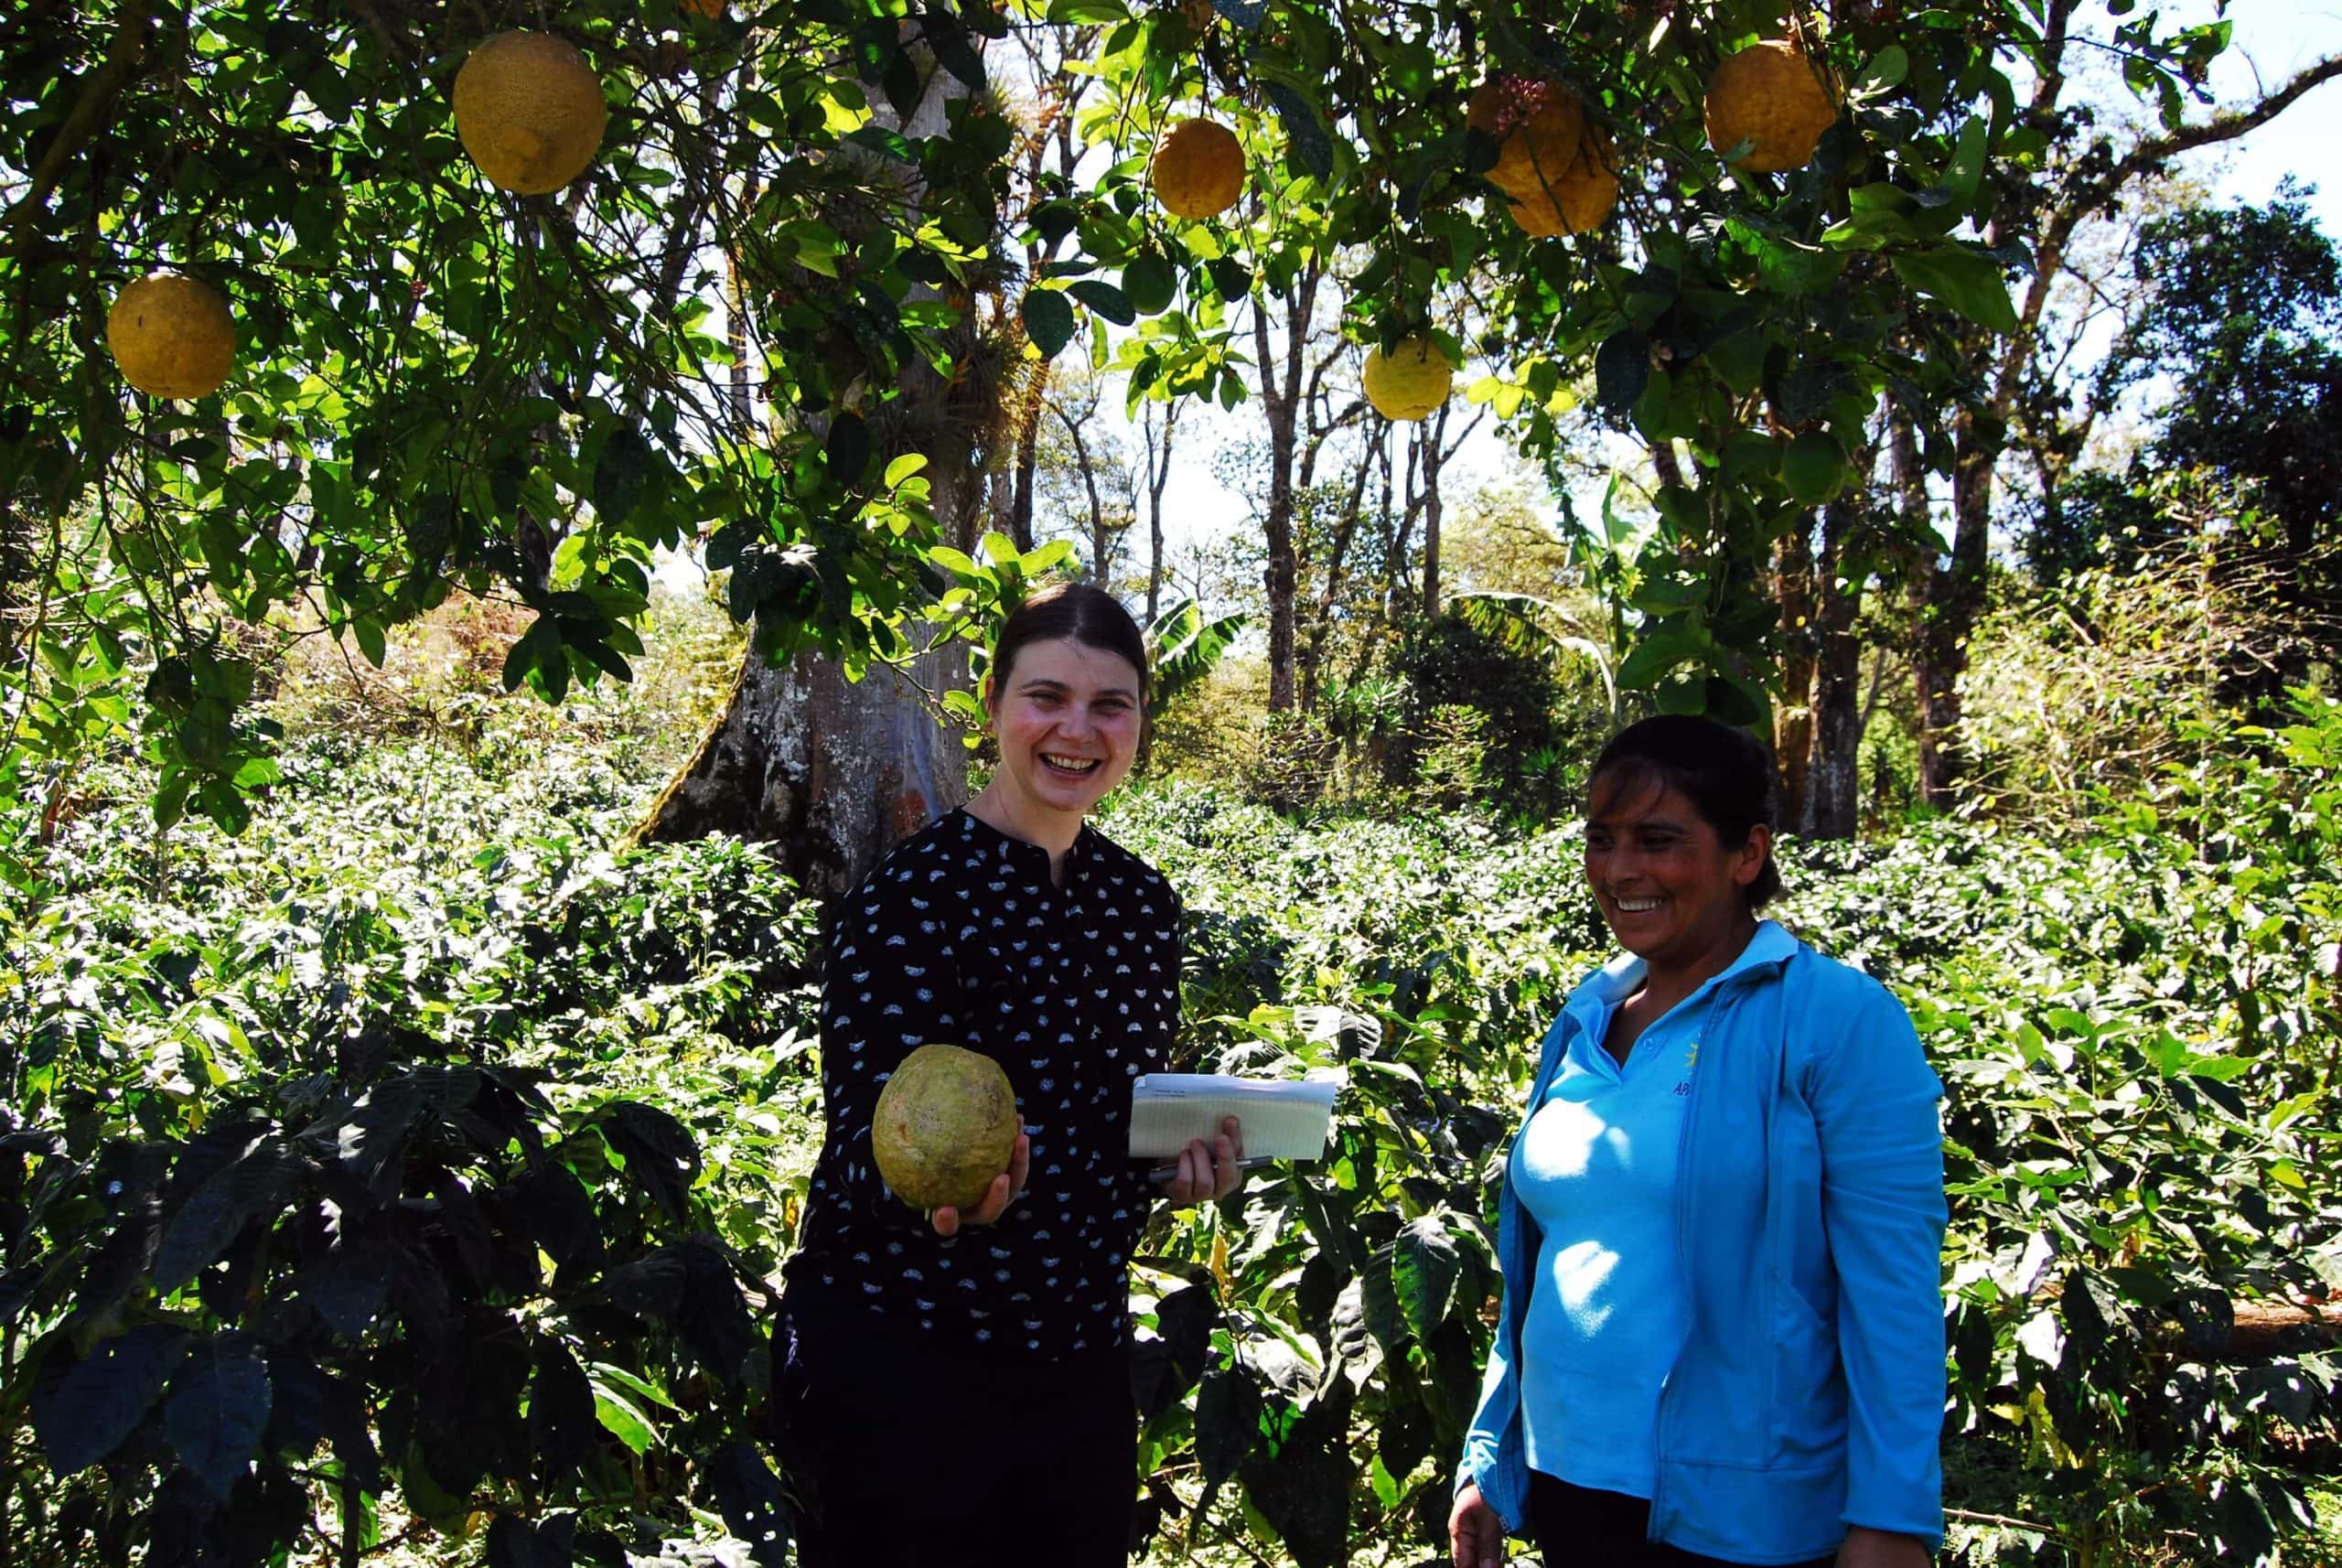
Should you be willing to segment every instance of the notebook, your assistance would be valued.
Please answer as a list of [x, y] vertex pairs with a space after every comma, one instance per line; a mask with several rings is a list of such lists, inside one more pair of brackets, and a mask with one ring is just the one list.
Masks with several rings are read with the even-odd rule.
[[1246, 1163], [1262, 1160], [1315, 1160], [1323, 1156], [1339, 1077], [1316, 1076], [1298, 1081], [1263, 1080], [1208, 1074], [1154, 1073], [1142, 1076], [1133, 1082], [1129, 1153], [1133, 1159], [1170, 1160], [1196, 1138], [1210, 1144], [1228, 1114], [1241, 1118]]

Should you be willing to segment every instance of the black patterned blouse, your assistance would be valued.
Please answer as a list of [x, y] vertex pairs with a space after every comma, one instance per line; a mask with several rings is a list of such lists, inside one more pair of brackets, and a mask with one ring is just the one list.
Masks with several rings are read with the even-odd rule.
[[[1052, 886], [1047, 850], [1009, 837], [960, 810], [898, 846], [836, 910], [820, 1024], [826, 1128], [799, 1251], [788, 1266], [791, 1292], [816, 1290], [832, 1311], [854, 1304], [955, 1347], [1047, 1361], [1119, 1347], [1127, 1336], [1127, 1260], [1156, 1193], [1126, 1154], [1132, 1080], [1165, 1067], [1177, 1025], [1180, 902], [1167, 883], [1143, 862], [1087, 826], [1068, 853], [1063, 887]], [[944, 1238], [886, 1188], [870, 1155], [870, 1129], [880, 1088], [910, 1049], [928, 1042], [953, 1043], [994, 1058], [1008, 1074], [1030, 1142], [1028, 1183], [998, 1221]]]

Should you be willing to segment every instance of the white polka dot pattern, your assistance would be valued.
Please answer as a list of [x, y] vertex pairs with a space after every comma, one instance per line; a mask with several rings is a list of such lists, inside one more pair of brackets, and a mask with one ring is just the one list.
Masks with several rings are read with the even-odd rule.
[[[930, 1331], [939, 1340], [1045, 1360], [1112, 1348], [1127, 1336], [1127, 1260], [1155, 1193], [1126, 1155], [1131, 1080], [1164, 1067], [1177, 1027], [1180, 902], [1166, 880], [1136, 857], [1086, 826], [1067, 857], [1064, 887], [1051, 885], [1047, 850], [1006, 837], [964, 811], [951, 813], [898, 847], [835, 909], [821, 1015], [826, 1140], [815, 1170], [802, 1246], [788, 1268], [793, 1286], [815, 1287]], [[1031, 1144], [1028, 1184], [999, 1222], [943, 1239], [886, 1190], [870, 1156], [869, 1131], [879, 1089], [911, 1047], [936, 1041], [962, 1045], [998, 1059], [1010, 1079]]]

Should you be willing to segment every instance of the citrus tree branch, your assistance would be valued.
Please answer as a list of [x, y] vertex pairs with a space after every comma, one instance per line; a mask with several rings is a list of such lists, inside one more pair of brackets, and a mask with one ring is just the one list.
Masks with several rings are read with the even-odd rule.
[[2019, 331], [2008, 340], [1995, 385], [2004, 401], [2014, 394], [2072, 234], [2084, 219], [2101, 209], [2133, 181], [2187, 152], [2232, 141], [2268, 123], [2312, 90], [2342, 74], [2342, 56], [2328, 56], [2304, 69], [2283, 86], [2243, 107], [2158, 135], [2143, 137], [2113, 164], [2068, 188], [2045, 222], [2036, 250], [2034, 272], [2021, 312]]
[[33, 172], [27, 188], [6, 213], [5, 227], [13, 232], [0, 245], [0, 254], [14, 255], [22, 246], [48, 198], [81, 150], [103, 126], [121, 91], [134, 77], [144, 58], [150, 29], [152, 0], [131, 0], [118, 20], [115, 34], [103, 59], [81, 81], [79, 98]]

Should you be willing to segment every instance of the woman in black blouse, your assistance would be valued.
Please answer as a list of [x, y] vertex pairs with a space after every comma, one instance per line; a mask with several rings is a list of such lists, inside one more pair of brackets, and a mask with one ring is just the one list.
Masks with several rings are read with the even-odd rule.
[[[1125, 1562], [1135, 1456], [1127, 1360], [1127, 1259], [1154, 1202], [1191, 1203], [1227, 1195], [1240, 1181], [1241, 1130], [1231, 1120], [1212, 1148], [1192, 1143], [1161, 1187], [1126, 1156], [1132, 1080], [1165, 1067], [1179, 1015], [1179, 899], [1160, 875], [1084, 823], [1088, 813], [1127, 773], [1144, 719], [1145, 655], [1139, 629], [1112, 596], [1083, 585], [1040, 592], [1010, 617], [995, 645], [984, 701], [1001, 757], [991, 781], [972, 800], [897, 847], [835, 911], [821, 1020], [826, 1126], [800, 1248], [788, 1265], [775, 1381], [784, 1465], [797, 1499], [800, 1561], [810, 1568], [987, 1568], [995, 1563], [1104, 1568]], [[878, 1091], [904, 1055], [929, 1041], [959, 1044], [998, 1059], [1016, 1092], [1024, 1124], [1009, 1165], [977, 1208], [920, 1214], [892, 1196], [874, 1165], [869, 1134]]]

